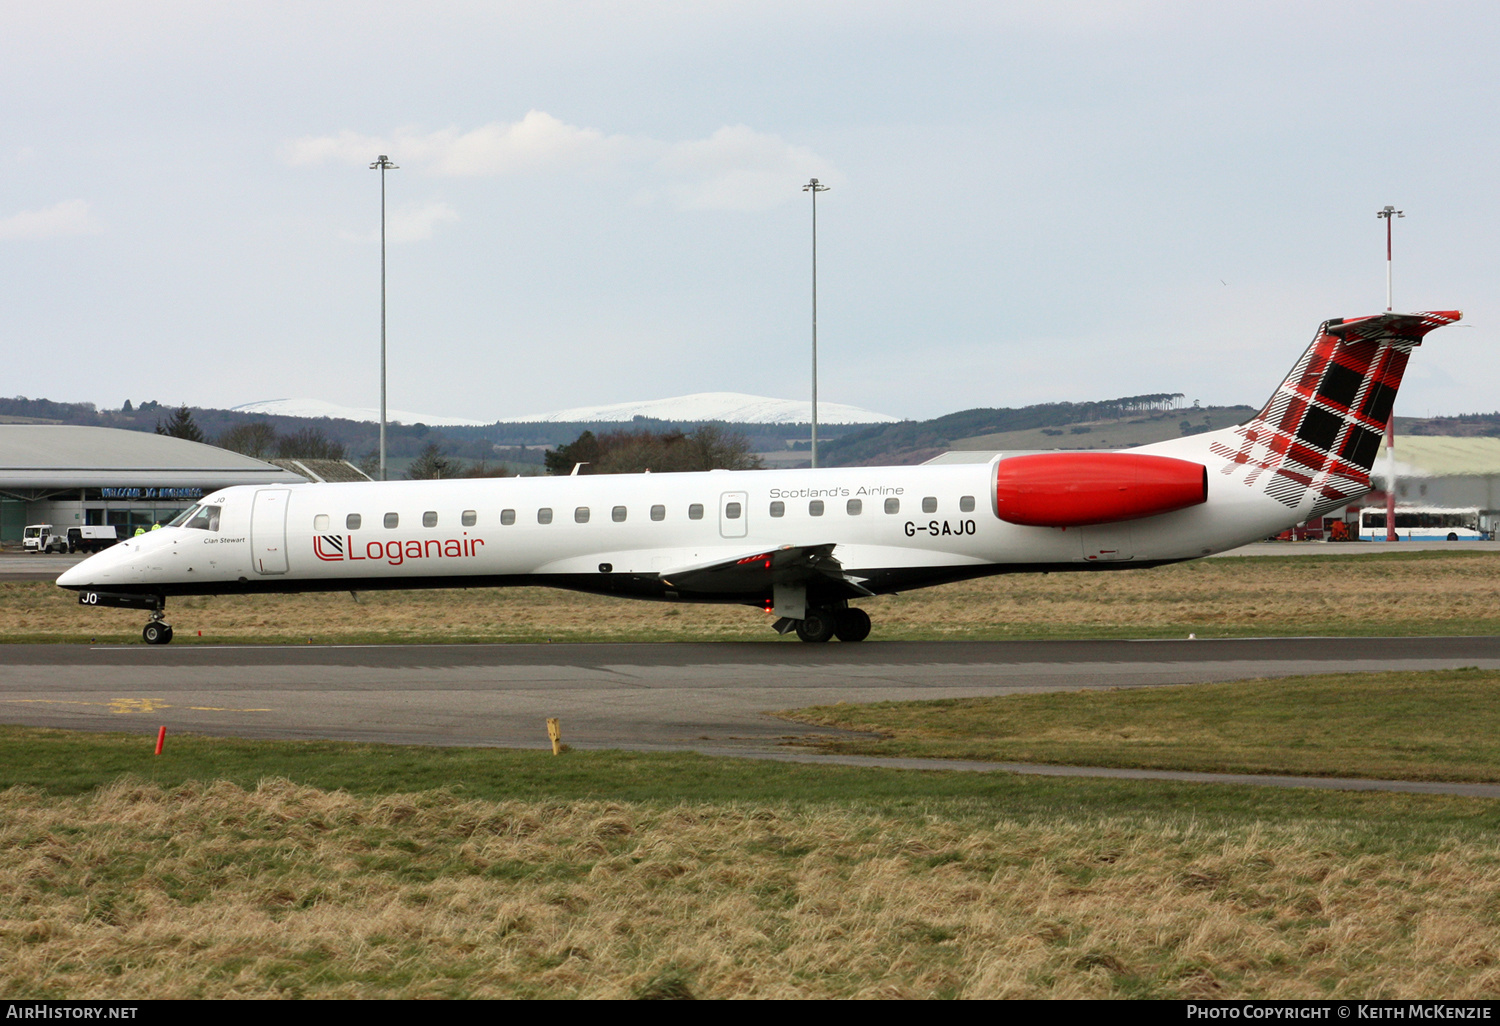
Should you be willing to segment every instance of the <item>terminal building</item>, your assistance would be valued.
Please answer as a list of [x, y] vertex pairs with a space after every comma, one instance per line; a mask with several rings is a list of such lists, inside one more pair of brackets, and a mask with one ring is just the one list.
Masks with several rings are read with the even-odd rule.
[[85, 426], [0, 424], [0, 543], [20, 543], [25, 525], [50, 524], [61, 533], [74, 526], [111, 525], [132, 530], [166, 522], [207, 494], [222, 487], [247, 484], [285, 485], [325, 480], [368, 480], [359, 470], [342, 461], [284, 460], [264, 461], [202, 443], [152, 433]]

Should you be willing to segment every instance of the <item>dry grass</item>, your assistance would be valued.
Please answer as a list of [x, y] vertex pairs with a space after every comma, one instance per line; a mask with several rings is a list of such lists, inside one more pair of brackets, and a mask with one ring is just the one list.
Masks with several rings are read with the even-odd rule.
[[0, 794], [0, 997], [19, 998], [658, 996], [743, 997], [1496, 997], [1500, 989], [1500, 868], [1493, 845], [1472, 830], [1389, 846], [1369, 824], [1316, 820], [1222, 828], [1144, 816], [984, 822], [811, 808], [467, 800], [440, 792], [359, 797], [271, 780], [248, 792], [226, 782], [172, 787], [122, 781], [81, 798], [62, 799], [18, 787]]
[[[1475, 634], [1500, 632], [1500, 553], [1476, 552], [1209, 560], [1146, 571], [1009, 576], [962, 583], [861, 602], [875, 620], [873, 639], [1050, 637], [1285, 634]], [[169, 609], [180, 642], [195, 640], [200, 629], [206, 641], [289, 640], [381, 641], [771, 640], [767, 616], [749, 607], [648, 603], [535, 588], [363, 593], [357, 605], [347, 593], [173, 600]], [[144, 613], [79, 607], [74, 596], [44, 582], [0, 584], [0, 639], [43, 641], [138, 638]]]

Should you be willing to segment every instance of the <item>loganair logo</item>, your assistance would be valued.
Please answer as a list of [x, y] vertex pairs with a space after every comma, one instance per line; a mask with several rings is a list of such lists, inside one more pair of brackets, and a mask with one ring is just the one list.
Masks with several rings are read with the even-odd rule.
[[321, 561], [333, 561], [383, 560], [393, 566], [398, 566], [409, 560], [475, 557], [484, 540], [480, 538], [469, 538], [466, 533], [462, 538], [411, 540], [370, 541], [361, 546], [350, 536], [322, 535], [313, 537], [313, 552]]

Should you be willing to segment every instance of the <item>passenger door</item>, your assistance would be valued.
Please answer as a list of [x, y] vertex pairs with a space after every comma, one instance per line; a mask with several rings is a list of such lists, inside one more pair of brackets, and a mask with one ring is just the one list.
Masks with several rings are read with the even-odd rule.
[[256, 492], [253, 500], [251, 530], [252, 559], [255, 570], [262, 575], [282, 574], [288, 572], [286, 541], [287, 510], [290, 491], [286, 489], [261, 489]]

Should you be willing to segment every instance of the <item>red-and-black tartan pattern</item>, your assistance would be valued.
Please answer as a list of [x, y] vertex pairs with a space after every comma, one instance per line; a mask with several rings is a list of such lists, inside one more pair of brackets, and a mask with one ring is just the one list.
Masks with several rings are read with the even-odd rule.
[[1240, 440], [1237, 447], [1215, 442], [1211, 451], [1227, 460], [1221, 471], [1295, 509], [1312, 493], [1316, 497], [1307, 518], [1319, 517], [1369, 490], [1370, 473], [1409, 355], [1429, 331], [1460, 319], [1458, 310], [1412, 314], [1386, 314], [1365, 318], [1324, 322], [1311, 345], [1257, 416], [1234, 430]]

